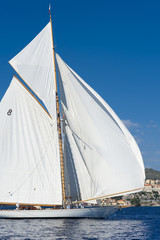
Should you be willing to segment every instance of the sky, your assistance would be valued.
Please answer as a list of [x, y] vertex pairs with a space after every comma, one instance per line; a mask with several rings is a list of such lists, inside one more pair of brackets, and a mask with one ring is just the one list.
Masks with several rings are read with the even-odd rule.
[[97, 1], [93, 0], [83, 0], [79, 1], [71, 0], [26, 0], [9, 0], [5, 1], [1, 1], [0, 13], [0, 99], [2, 98], [10, 83], [12, 76], [15, 72], [7, 62], [26, 46], [44, 27], [49, 21], [48, 8], [49, 2], [51, 5], [56, 50], [63, 60], [87, 82], [93, 89], [97, 91], [112, 108], [124, 123], [135, 138], [140, 148], [144, 161], [145, 167], [160, 170], [160, 63], [160, 1], [136, 0], [132, 1], [124, 0], [101, 0]]

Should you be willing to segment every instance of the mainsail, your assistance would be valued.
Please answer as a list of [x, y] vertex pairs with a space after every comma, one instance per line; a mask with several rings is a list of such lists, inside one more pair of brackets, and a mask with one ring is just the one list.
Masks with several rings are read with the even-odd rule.
[[9, 62], [16, 71], [20, 76], [29, 86], [44, 103], [53, 119], [56, 118], [55, 92], [54, 64], [53, 53], [52, 42], [51, 21], [46, 26], [30, 43]]
[[60, 161], [57, 128], [57, 123], [56, 119], [51, 119], [49, 116], [40, 105], [19, 81], [14, 77], [9, 87], [0, 104], [0, 173], [0, 202], [11, 203], [16, 203], [16, 202], [28, 204], [62, 204], [62, 188], [61, 184]]
[[87, 200], [121, 195], [136, 192], [142, 190], [145, 178], [144, 167], [140, 151], [134, 139], [126, 128], [114, 112], [104, 100], [85, 82], [57, 55], [56, 55], [59, 74], [59, 77], [63, 114], [65, 118], [65, 133], [69, 142], [76, 172], [76, 176], [78, 180], [78, 186], [80, 190], [81, 200]]

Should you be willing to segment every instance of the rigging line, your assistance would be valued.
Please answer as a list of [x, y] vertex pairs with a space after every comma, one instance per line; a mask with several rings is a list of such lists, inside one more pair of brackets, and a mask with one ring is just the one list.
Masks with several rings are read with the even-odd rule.
[[75, 137], [76, 137], [87, 146], [88, 146], [89, 149], [93, 151], [94, 150], [90, 147], [89, 146], [89, 145], [84, 142], [77, 134], [75, 134], [69, 125], [68, 121], [67, 121], [67, 117], [66, 119], [67, 123], [66, 126], [68, 126], [68, 127], [72, 134], [72, 137], [74, 141], [78, 151], [81, 157], [84, 164], [89, 175], [91, 179], [92, 183], [94, 183], [93, 179], [88, 167], [83, 155], [81, 150], [77, 142]]
[[[71, 70], [67, 64], [65, 62], [66, 67], [70, 70], [71, 74], [77, 79], [77, 81], [81, 86], [90, 96], [90, 97], [94, 96], [94, 98], [93, 98], [96, 103], [96, 98], [98, 102], [97, 103], [103, 110], [108, 115], [110, 119], [114, 120], [114, 124], [115, 122], [116, 124], [119, 128], [122, 134], [120, 134], [107, 120], [106, 123], [119, 137], [123, 142], [124, 143], [128, 146], [130, 144], [127, 139], [126, 136], [126, 135], [122, 130], [116, 121], [112, 116], [108, 109], [104, 106], [104, 105], [103, 103], [103, 108], [102, 108], [102, 104], [98, 98], [92, 93], [91, 92], [84, 84], [85, 83], [81, 82]], [[69, 84], [65, 82], [62, 79], [63, 84], [69, 87]], [[68, 94], [70, 94], [70, 97], [71, 95], [69, 91]], [[69, 111], [68, 109], [64, 111]], [[79, 140], [83, 141], [82, 139]], [[76, 122], [76, 117], [75, 120]]]
[[[73, 173], [73, 175], [75, 182], [76, 190], [78, 198], [79, 201], [81, 198], [81, 194], [79, 185], [78, 178], [76, 171], [75, 166], [73, 162], [73, 158], [71, 154], [71, 148], [67, 135], [65, 136], [67, 139], [66, 143], [68, 144], [65, 144], [69, 146], [67, 147], [68, 155], [71, 157], [69, 159], [70, 161]], [[70, 149], [70, 152], [69, 150]]]
[[[92, 176], [86, 163], [80, 148], [78, 145], [78, 144], [75, 138], [72, 133], [71, 131], [71, 136], [74, 142], [76, 149], [80, 156], [84, 165], [89, 176], [92, 183], [93, 185], [94, 183]], [[71, 129], [69, 128], [68, 128], [69, 130]], [[68, 133], [67, 136], [68, 138]]]
[[[64, 139], [64, 144], [66, 144], [66, 151], [68, 152], [70, 164], [71, 164], [72, 171], [75, 185], [77, 195], [76, 199], [80, 201], [82, 199], [81, 196], [80, 188], [78, 180], [78, 177], [76, 172], [75, 165], [73, 159], [72, 153], [70, 152], [72, 152], [70, 143], [69, 142], [68, 136], [66, 132], [66, 126], [68, 126], [69, 130], [70, 128], [68, 124], [66, 125], [66, 124], [65, 120], [61, 120], [63, 121], [63, 129], [64, 135], [66, 139]], [[62, 111], [62, 115], [64, 113], [64, 109], [63, 102], [61, 106]], [[66, 120], [66, 115], [65, 118]]]
[[[12, 75], [25, 87], [25, 88], [32, 96], [42, 108], [47, 114], [51, 119], [52, 119], [51, 115], [49, 113], [38, 100], [39, 99], [42, 101], [38, 96], [33, 90], [25, 81], [21, 76], [15, 69], [11, 64], [10, 61], [9, 63], [18, 75], [24, 82], [27, 86], [27, 87], [21, 82], [15, 74]], [[31, 90], [31, 91], [27, 88], [28, 86]], [[32, 94], [33, 91], [34, 94]], [[35, 97], [34, 95], [35, 93]]]
[[[83, 89], [84, 87], [84, 89], [101, 108], [113, 121], [120, 130], [122, 134], [122, 137], [118, 132], [118, 131], [111, 126], [107, 121], [107, 123], [112, 129], [122, 140], [125, 144], [127, 144], [129, 143], [124, 140], [126, 140], [126, 136], [124, 132], [120, 126], [120, 125], [115, 118], [116, 117], [113, 117], [109, 110], [107, 108], [104, 104], [104, 103], [101, 102], [94, 93], [94, 92], [96, 93], [93, 88], [92, 91], [93, 89], [93, 94], [91, 91], [86, 85], [87, 83], [86, 84], [82, 78], [82, 80], [78, 78], [72, 69], [64, 62], [65, 65], [71, 73], [76, 79], [79, 84], [80, 84]], [[64, 84], [68, 85], [66, 84], [63, 80], [63, 84]], [[104, 101], [103, 98], [102, 100]], [[112, 111], [114, 112], [113, 109]]]
[[[117, 125], [118, 123], [115, 125], [119, 126], [119, 130], [120, 129], [122, 134], [119, 133], [112, 125], [113, 124], [110, 124], [107, 120], [106, 123], [115, 133], [115, 135], [116, 133], [118, 137], [119, 135], [119, 137], [123, 142], [124, 144], [129, 145], [128, 139], [126, 138], [126, 134], [124, 132], [120, 127], [121, 126]], [[105, 106], [104, 107], [104, 108], [102, 108], [105, 113], [109, 116], [109, 118], [113, 120], [114, 119], [111, 115], [107, 108], [106, 109]], [[89, 88], [87, 91], [86, 89], [88, 88], [84, 87], [85, 91], [89, 94], [90, 89], [89, 91]], [[80, 85], [83, 87], [82, 83], [77, 79], [79, 78], [76, 78]], [[97, 97], [96, 96], [93, 98], [96, 103], [96, 99], [99, 101], [100, 103], [99, 99], [95, 98]], [[101, 107], [98, 102], [97, 103], [100, 107]], [[114, 120], [114, 124], [116, 121], [117, 120]], [[106, 110], [106, 111], [103, 109], [105, 108]], [[65, 83], [66, 85], [68, 84], [66, 83]], [[74, 76], [76, 77], [75, 74]], [[82, 138], [81, 140], [83, 141]], [[67, 109], [66, 111], [68, 111]]]
[[84, 164], [91, 179], [92, 183], [94, 183], [92, 176], [87, 165], [83, 155], [79, 146], [74, 136], [72, 135], [75, 142], [77, 148], [79, 152]]
[[[24, 178], [24, 181], [18, 186], [20, 187], [16, 187], [18, 188], [16, 189], [11, 193], [12, 195], [16, 193], [20, 188], [21, 190], [21, 188], [26, 182], [34, 173], [43, 162], [44, 159], [48, 150], [49, 146], [51, 145], [52, 141], [53, 138], [51, 138], [48, 142], [48, 143], [44, 151], [44, 152], [40, 158], [35, 165], [34, 169], [29, 173], [28, 178], [27, 176], [25, 180]], [[7, 197], [6, 198], [7, 200]]]
[[123, 133], [122, 129], [121, 128], [117, 122], [108, 110], [104, 105], [95, 95], [96, 94], [93, 94], [87, 86], [79, 79], [78, 78], [71, 68], [65, 63], [66, 66], [70, 71], [75, 78], [76, 78], [77, 82], [79, 82], [79, 83], [92, 98], [109, 116], [115, 123], [117, 126], [121, 131]]
[[68, 122], [66, 125], [67, 126], [68, 126], [72, 133], [82, 142], [91, 150], [93, 150], [89, 145], [76, 134], [71, 128]]
[[66, 111], [63, 106], [64, 105], [62, 101], [61, 103], [63, 104], [62, 107], [63, 112], [61, 113], [65, 115], [65, 119], [67, 123], [66, 126], [68, 126], [72, 133], [82, 142], [89, 148], [92, 150], [94, 150], [87, 144], [89, 143], [87, 143], [83, 140], [81, 139], [83, 138], [81, 138], [74, 132], [70, 126], [68, 121], [67, 118], [67, 117], [65, 112], [69, 112], [67, 108]]
[[89, 148], [91, 149], [89, 150], [94, 150], [83, 140], [71, 129], [69, 125], [68, 125], [72, 133], [82, 142]]

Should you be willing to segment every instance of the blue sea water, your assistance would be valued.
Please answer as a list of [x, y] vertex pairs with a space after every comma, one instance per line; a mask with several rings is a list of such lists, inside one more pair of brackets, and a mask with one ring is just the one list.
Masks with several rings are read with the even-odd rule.
[[153, 240], [160, 240], [160, 207], [134, 207], [130, 208], [127, 208], [117, 212], [105, 220], [99, 219], [68, 219], [28, 220], [0, 220], [0, 239], [3, 240], [31, 240], [29, 239], [38, 240], [44, 239], [49, 240], [59, 239], [76, 240], [80, 239], [91, 240], [103, 239], [114, 240]]

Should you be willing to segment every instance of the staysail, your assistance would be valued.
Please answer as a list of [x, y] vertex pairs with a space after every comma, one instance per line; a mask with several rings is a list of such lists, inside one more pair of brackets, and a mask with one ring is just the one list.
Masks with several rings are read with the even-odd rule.
[[52, 46], [52, 42], [51, 21], [46, 26], [28, 45], [12, 59], [9, 62], [11, 65], [21, 77], [29, 86], [44, 103], [53, 119], [56, 118], [55, 92], [54, 90], [55, 88], [54, 65], [53, 52]]
[[134, 139], [119, 118], [104, 100], [85, 82], [56, 54], [59, 76], [61, 97], [63, 112], [65, 119], [65, 133], [69, 142], [73, 158], [81, 196], [81, 200], [87, 200], [121, 195], [140, 191], [144, 186], [145, 175], [143, 162], [140, 151]]
[[60, 161], [58, 140], [57, 127], [57, 123], [56, 119], [51, 119], [49, 115], [44, 110], [40, 105], [18, 80], [14, 77], [9, 87], [0, 104], [0, 163], [0, 181], [1, 185], [0, 196], [0, 202], [11, 203], [40, 204], [62, 204], [62, 188], [61, 184]]

